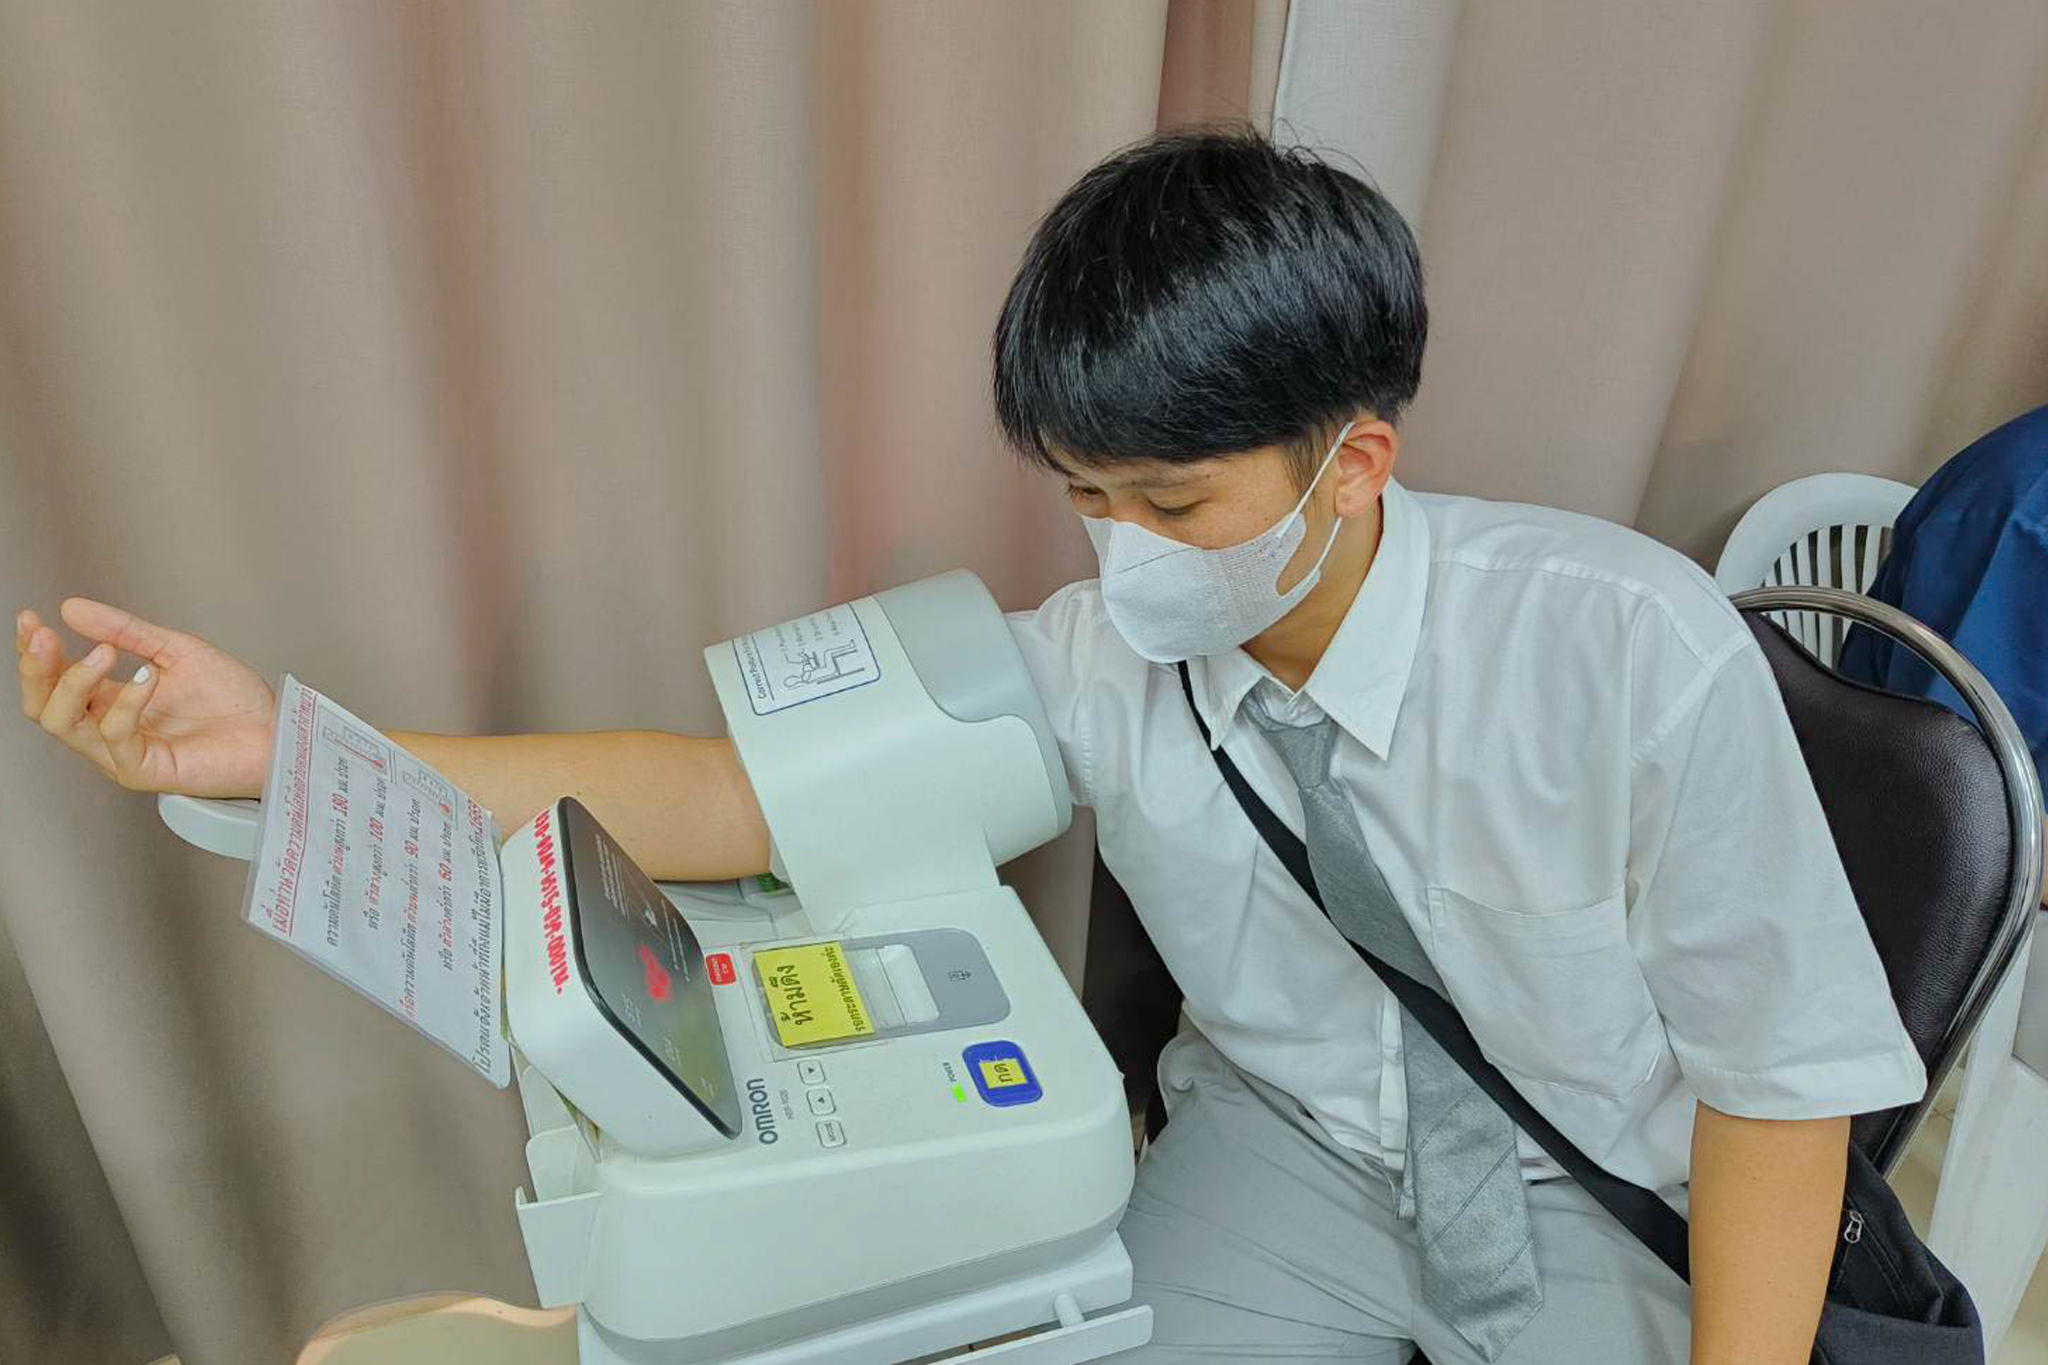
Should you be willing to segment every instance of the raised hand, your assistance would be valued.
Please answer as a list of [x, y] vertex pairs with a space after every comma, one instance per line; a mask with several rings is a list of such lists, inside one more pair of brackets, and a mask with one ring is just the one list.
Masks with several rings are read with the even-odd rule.
[[[60, 635], [29, 609], [18, 613], [15, 636], [23, 713], [127, 789], [217, 797], [255, 797], [260, 791], [273, 742], [276, 702], [271, 688], [254, 669], [195, 635], [159, 627], [118, 608], [86, 598], [71, 597], [59, 607], [63, 623], [96, 644], [81, 658], [68, 664]], [[112, 676], [121, 653], [138, 656], [143, 662], [125, 682]]]

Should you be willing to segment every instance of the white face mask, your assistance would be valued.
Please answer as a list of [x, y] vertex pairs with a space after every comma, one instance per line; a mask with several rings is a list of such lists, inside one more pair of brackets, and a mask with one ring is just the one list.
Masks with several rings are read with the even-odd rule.
[[1101, 591], [1111, 623], [1141, 657], [1161, 663], [1224, 653], [1270, 628], [1314, 588], [1341, 525], [1338, 520], [1314, 565], [1287, 593], [1278, 591], [1278, 580], [1306, 536], [1305, 505], [1354, 424], [1347, 422], [1294, 509], [1264, 533], [1230, 547], [1207, 549], [1186, 545], [1131, 523], [1105, 518], [1082, 517], [1100, 564]]

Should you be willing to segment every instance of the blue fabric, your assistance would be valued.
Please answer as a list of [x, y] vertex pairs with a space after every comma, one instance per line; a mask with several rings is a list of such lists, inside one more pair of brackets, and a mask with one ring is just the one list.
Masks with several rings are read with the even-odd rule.
[[[1872, 595], [1909, 613], [1944, 636], [1985, 675], [2011, 711], [2032, 751], [2037, 768], [2048, 772], [2048, 406], [2024, 414], [1977, 441], [1940, 468], [1901, 513], [1889, 553], [1872, 588]], [[1859, 628], [1851, 632], [1837, 666], [1846, 676], [1892, 690], [1934, 699], [1968, 718], [1971, 713], [1958, 694], [1910, 651]]]

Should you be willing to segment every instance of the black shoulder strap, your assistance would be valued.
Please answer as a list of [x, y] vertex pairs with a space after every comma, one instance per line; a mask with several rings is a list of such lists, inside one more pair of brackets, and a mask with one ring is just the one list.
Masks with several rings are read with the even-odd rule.
[[[1467, 1025], [1451, 1003], [1435, 991], [1385, 963], [1365, 946], [1351, 941], [1355, 952], [1447, 1053], [1558, 1165], [1681, 1278], [1689, 1278], [1688, 1224], [1654, 1192], [1621, 1180], [1598, 1166], [1545, 1119], [1482, 1054]], [[1198, 728], [1234, 796], [1269, 847], [1317, 907], [1326, 913], [1304, 844], [1256, 794], [1228, 754], [1211, 743], [1209, 730], [1196, 707], [1189, 670], [1184, 662], [1178, 665], [1181, 685]]]

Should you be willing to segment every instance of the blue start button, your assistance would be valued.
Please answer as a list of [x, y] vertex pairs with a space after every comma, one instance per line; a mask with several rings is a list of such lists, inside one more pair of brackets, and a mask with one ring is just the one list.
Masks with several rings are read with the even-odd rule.
[[1019, 1046], [1005, 1039], [971, 1045], [962, 1054], [968, 1071], [982, 1099], [991, 1106], [1010, 1106], [1030, 1103], [1042, 1098], [1043, 1090]]

